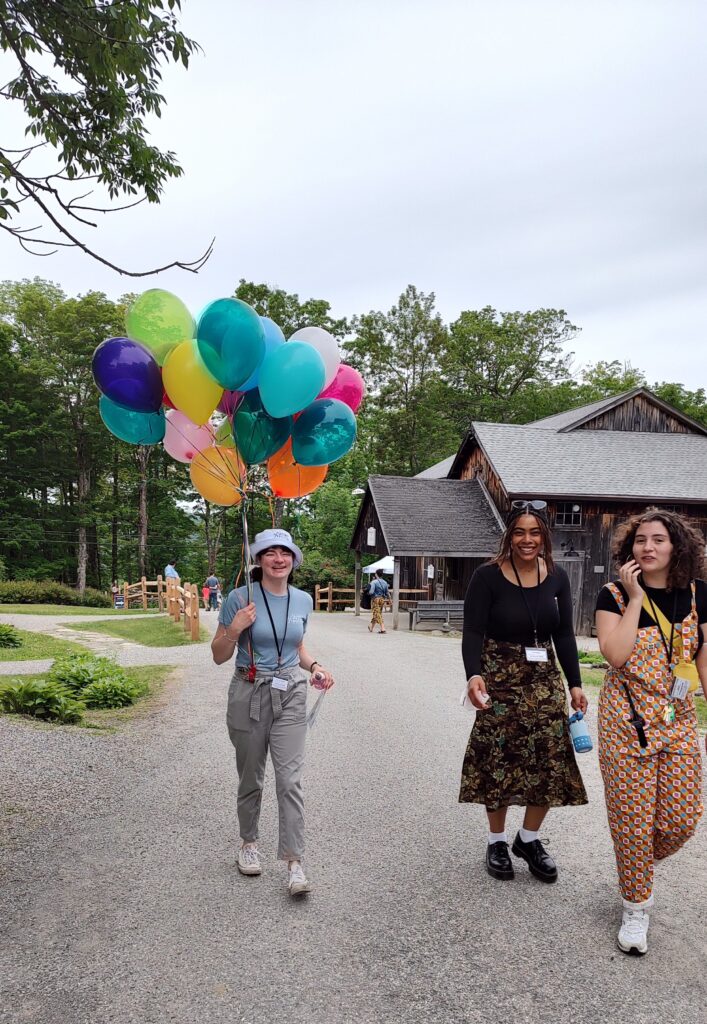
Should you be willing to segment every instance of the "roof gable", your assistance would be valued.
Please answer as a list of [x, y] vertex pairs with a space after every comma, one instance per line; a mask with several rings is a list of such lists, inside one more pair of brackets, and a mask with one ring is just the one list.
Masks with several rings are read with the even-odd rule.
[[557, 414], [534, 421], [531, 426], [563, 432], [568, 432], [589, 426], [607, 413], [629, 403], [633, 403], [639, 398], [679, 423], [690, 433], [707, 435], [707, 428], [659, 398], [645, 387], [637, 387], [620, 394], [612, 396]]

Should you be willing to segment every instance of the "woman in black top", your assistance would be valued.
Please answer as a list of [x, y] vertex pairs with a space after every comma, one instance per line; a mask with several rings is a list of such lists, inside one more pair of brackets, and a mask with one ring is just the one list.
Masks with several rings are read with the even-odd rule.
[[569, 684], [572, 708], [585, 711], [588, 703], [582, 691], [577, 649], [572, 626], [572, 607], [569, 580], [565, 572], [554, 565], [545, 502], [513, 502], [497, 557], [474, 573], [465, 600], [462, 653], [468, 682], [468, 698], [478, 711], [465, 754], [459, 800], [485, 804], [490, 825], [485, 867], [494, 878], [507, 879], [514, 877], [505, 826], [508, 805], [525, 805], [524, 822], [512, 845], [514, 855], [526, 860], [533, 875], [544, 882], [556, 881], [557, 867], [537, 836], [549, 807], [588, 802], [577, 766], [568, 728], [565, 695], [552, 644]]

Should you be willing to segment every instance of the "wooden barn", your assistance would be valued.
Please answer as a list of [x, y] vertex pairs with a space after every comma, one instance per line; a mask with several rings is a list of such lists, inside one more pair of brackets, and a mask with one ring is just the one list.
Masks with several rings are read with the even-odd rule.
[[[406, 506], [406, 491], [397, 484], [383, 485], [381, 481], [398, 481], [405, 478], [374, 477], [374, 487], [368, 489], [351, 546], [359, 553], [370, 550], [380, 555], [397, 553], [386, 545], [385, 523], [395, 515], [411, 530], [416, 522], [425, 532], [425, 555], [435, 567], [436, 599], [462, 599], [474, 568], [497, 547], [489, 531], [474, 536], [473, 524], [457, 534], [466, 540], [453, 551], [445, 550], [456, 517], [458, 530], [464, 513], [450, 499], [459, 483], [477, 483], [497, 522], [502, 522], [513, 499], [534, 498], [547, 500], [555, 555], [570, 576], [574, 596], [576, 633], [588, 635], [592, 632], [595, 601], [600, 588], [614, 573], [610, 553], [611, 534], [619, 521], [654, 504], [686, 514], [707, 533], [707, 429], [664, 402], [643, 387], [525, 425], [473, 422], [456, 455], [406, 482], [430, 485], [413, 503]], [[401, 580], [419, 579], [424, 565], [400, 560]], [[375, 549], [366, 547], [365, 523], [377, 528]], [[382, 519], [374, 496], [383, 488], [386, 496]], [[444, 545], [437, 544], [437, 522], [444, 522]], [[400, 508], [394, 513], [390, 498], [397, 489]]]

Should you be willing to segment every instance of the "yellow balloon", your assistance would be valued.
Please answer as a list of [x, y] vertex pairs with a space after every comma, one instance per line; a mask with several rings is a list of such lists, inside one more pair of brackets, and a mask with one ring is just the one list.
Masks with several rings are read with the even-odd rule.
[[233, 506], [241, 501], [246, 479], [246, 467], [234, 449], [217, 446], [212, 446], [196, 454], [190, 465], [190, 476], [195, 489], [207, 500], [217, 505]]
[[207, 422], [219, 403], [223, 394], [223, 389], [207, 372], [199, 355], [195, 339], [178, 344], [168, 355], [163, 366], [163, 384], [171, 402], [195, 424], [200, 427]]

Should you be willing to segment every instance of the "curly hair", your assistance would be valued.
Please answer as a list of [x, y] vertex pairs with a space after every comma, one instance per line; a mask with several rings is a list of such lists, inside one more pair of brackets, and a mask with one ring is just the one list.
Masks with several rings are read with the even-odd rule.
[[540, 528], [543, 546], [543, 550], [541, 556], [544, 560], [548, 574], [553, 573], [555, 567], [552, 552], [552, 539], [547, 519], [541, 513], [524, 510], [518, 510], [517, 514], [512, 514], [508, 517], [506, 527], [500, 541], [498, 553], [488, 564], [501, 566], [505, 561], [510, 560], [512, 535], [518, 519], [522, 516], [532, 515]]
[[648, 507], [644, 513], [632, 516], [618, 527], [613, 535], [611, 552], [618, 568], [633, 557], [633, 548], [636, 534], [640, 525], [650, 522], [661, 522], [668, 532], [673, 548], [667, 581], [667, 590], [687, 587], [693, 579], [705, 577], [705, 538], [700, 530], [677, 513], [655, 507]]

